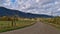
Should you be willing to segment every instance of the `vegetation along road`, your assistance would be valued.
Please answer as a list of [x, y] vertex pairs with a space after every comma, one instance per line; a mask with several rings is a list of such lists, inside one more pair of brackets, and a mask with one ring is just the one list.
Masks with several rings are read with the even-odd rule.
[[40, 22], [37, 22], [37, 23], [29, 27], [24, 28], [12, 31], [4, 32], [5, 33], [0, 33], [1, 34], [60, 34], [60, 30], [58, 30], [51, 26]]

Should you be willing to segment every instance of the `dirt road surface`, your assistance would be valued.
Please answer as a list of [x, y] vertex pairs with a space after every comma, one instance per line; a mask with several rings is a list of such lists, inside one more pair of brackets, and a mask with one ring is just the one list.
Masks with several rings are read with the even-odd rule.
[[16, 30], [6, 32], [2, 33], [0, 33], [1, 34], [60, 34], [60, 30], [58, 30], [55, 28], [47, 24], [41, 23], [42, 22], [37, 22], [37, 23], [29, 27], [24, 28]]

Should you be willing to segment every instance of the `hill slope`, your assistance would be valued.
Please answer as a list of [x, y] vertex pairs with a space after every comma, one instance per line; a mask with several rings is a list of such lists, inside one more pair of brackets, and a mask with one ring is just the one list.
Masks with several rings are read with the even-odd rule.
[[30, 18], [34, 18], [41, 17], [48, 18], [52, 17], [52, 16], [41, 14], [37, 14], [25, 13], [21, 11], [8, 9], [4, 7], [0, 7], [0, 16], [11, 16], [18, 15], [20, 17]]

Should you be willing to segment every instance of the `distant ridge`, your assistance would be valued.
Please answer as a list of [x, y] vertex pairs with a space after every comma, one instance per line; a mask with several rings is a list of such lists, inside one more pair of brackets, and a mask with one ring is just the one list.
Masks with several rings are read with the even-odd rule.
[[41, 14], [36, 14], [26, 13], [21, 11], [8, 9], [4, 7], [0, 7], [0, 16], [11, 16], [18, 15], [19, 17], [30, 18], [39, 18], [37, 17], [49, 18], [54, 17], [52, 16]]

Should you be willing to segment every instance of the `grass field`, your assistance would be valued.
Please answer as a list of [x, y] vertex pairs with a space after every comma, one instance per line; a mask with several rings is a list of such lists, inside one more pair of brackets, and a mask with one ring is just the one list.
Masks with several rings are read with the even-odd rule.
[[57, 28], [60, 29], [60, 17], [57, 17], [53, 18], [40, 18], [40, 21], [44, 23], [46, 23], [52, 25], [52, 26]]
[[0, 21], [0, 32], [3, 32], [13, 30], [22, 28], [33, 25], [35, 22], [36, 21], [28, 20], [21, 20], [13, 22], [17, 24], [14, 26], [12, 26], [12, 21]]

